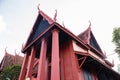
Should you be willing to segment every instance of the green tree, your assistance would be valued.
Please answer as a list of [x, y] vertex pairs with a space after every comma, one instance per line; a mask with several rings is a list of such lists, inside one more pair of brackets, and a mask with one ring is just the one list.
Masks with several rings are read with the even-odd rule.
[[[115, 51], [117, 53], [119, 57], [120, 60], [120, 27], [118, 28], [114, 28], [113, 33], [113, 37], [112, 41], [115, 45], [116, 46]], [[118, 72], [120, 72], [120, 64], [118, 64]]]
[[115, 45], [116, 46], [115, 51], [117, 53], [118, 53], [120, 59], [120, 27], [118, 28], [114, 28], [113, 33], [113, 37], [112, 41]]
[[20, 73], [21, 67], [18, 65], [15, 65], [8, 67], [1, 72], [0, 76], [0, 80], [18, 80], [19, 75]]
[[120, 72], [120, 64], [117, 65], [118, 69], [118, 72]]

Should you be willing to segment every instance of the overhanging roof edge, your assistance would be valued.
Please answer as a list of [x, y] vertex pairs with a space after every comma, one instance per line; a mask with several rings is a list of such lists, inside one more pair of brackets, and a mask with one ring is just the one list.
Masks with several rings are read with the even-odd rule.
[[34, 44], [35, 41], [36, 41], [48, 31], [53, 28], [54, 25], [58, 26], [56, 27], [58, 28], [66, 33], [70, 36], [75, 40], [79, 42], [83, 47], [84, 45], [84, 48], [89, 49], [89, 47], [87, 47], [87, 45], [83, 42], [76, 36], [68, 30], [57, 23], [55, 22], [49, 26], [46, 30], [37, 37], [36, 36], [35, 40], [33, 40], [29, 45], [22, 49], [23, 54], [30, 46]]
[[89, 54], [90, 57], [94, 59], [105, 67], [110, 70], [116, 74], [120, 76], [120, 74], [114, 70], [110, 67], [104, 64], [105, 63], [100, 63], [102, 62], [93, 56]]

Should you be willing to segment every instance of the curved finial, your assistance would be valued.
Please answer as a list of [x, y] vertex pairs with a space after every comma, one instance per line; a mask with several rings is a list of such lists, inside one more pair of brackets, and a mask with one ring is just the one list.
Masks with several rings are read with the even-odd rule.
[[39, 9], [40, 4], [40, 2], [37, 7], [38, 11], [39, 13], [40, 11], [40, 7]]
[[22, 50], [24, 47], [24, 43], [22, 43]]
[[89, 19], [89, 29], [91, 26], [91, 21]]
[[57, 19], [56, 20], [57, 14], [57, 8], [55, 11], [54, 19], [55, 23]]
[[114, 58], [112, 61], [112, 65], [114, 66]]
[[20, 52], [18, 52], [18, 55], [20, 55]]
[[106, 56], [106, 52], [105, 50], [103, 54]]
[[64, 22], [63, 20], [62, 23], [63, 27], [65, 27]]
[[7, 46], [5, 49], [5, 53], [7, 53]]
[[16, 48], [14, 52], [15, 52], [15, 55], [17, 55]]

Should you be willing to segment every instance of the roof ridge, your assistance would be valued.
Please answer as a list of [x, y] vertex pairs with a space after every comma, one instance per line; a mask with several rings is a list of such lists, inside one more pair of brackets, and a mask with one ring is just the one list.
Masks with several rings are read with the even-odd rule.
[[41, 14], [42, 15], [44, 19], [46, 19], [49, 23], [50, 24], [51, 24], [55, 21], [46, 14], [42, 11], [40, 9], [39, 14]]

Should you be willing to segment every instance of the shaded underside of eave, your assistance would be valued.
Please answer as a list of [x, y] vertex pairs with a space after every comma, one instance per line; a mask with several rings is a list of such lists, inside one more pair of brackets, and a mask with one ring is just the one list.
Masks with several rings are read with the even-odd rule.
[[53, 29], [55, 29], [59, 30], [62, 34], [65, 34], [70, 37], [68, 38], [72, 38], [71, 39], [76, 41], [84, 48], [88, 50], [88, 48], [86, 44], [83, 43], [85, 42], [83, 42], [76, 36], [68, 30], [57, 23], [55, 22], [52, 24], [43, 32], [30, 43], [30, 44], [23, 48], [22, 52], [25, 53], [26, 50], [33, 45], [36, 41], [41, 39], [42, 37], [50, 35]]
[[[113, 70], [111, 67], [101, 62], [99, 59], [96, 58], [93, 56], [87, 53], [84, 53], [84, 54], [82, 52], [79, 52], [77, 51], [77, 52], [75, 51], [76, 54], [77, 54], [77, 56], [79, 55], [80, 56], [81, 55], [82, 57], [87, 57], [84, 63], [84, 65], [86, 65], [86, 66], [90, 66], [88, 65], [89, 64], [91, 65], [92, 64], [94, 66], [94, 69], [98, 71], [98, 70], [102, 70], [102, 69], [105, 70], [107, 72], [109, 71], [109, 74], [111, 72], [116, 77], [120, 78], [120, 74]], [[100, 69], [101, 68], [101, 69]]]
[[[91, 55], [88, 56], [93, 59], [95, 59], [93, 60], [97, 62], [97, 64], [98, 64], [102, 66], [103, 66], [104, 70], [107, 70], [115, 74], [113, 75], [119, 77], [120, 80], [120, 74], [112, 69], [112, 68], [104, 63], [103, 63], [98, 59]], [[99, 65], [99, 67], [100, 67], [100, 66]], [[102, 67], [101, 66], [101, 68], [102, 68]]]

